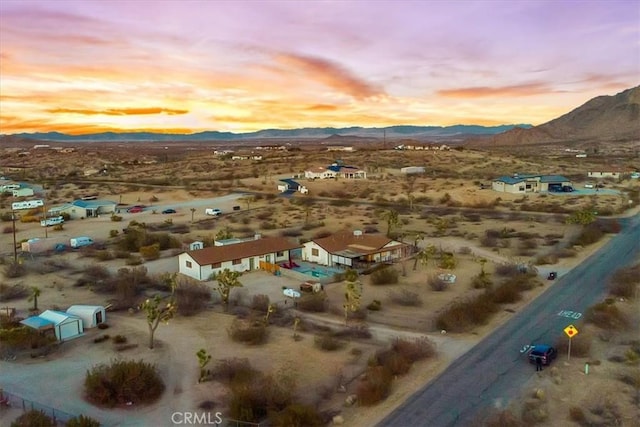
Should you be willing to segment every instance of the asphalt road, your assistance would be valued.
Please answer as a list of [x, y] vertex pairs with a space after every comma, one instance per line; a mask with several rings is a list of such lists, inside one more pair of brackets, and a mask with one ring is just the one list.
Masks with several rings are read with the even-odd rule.
[[[640, 250], [640, 214], [630, 218], [622, 219], [623, 231], [581, 264], [562, 277], [535, 300], [506, 323], [455, 361], [447, 370], [412, 396], [382, 421], [378, 426], [391, 427], [421, 426], [436, 427], [470, 425], [491, 408], [504, 407], [511, 400], [519, 396], [523, 386], [535, 373], [535, 369], [520, 350], [523, 346], [533, 343], [553, 343], [560, 337], [565, 337], [563, 329], [572, 323], [579, 329], [586, 309], [605, 296], [608, 276], [619, 267], [632, 263]], [[555, 362], [560, 369], [567, 358], [567, 354], [560, 354]]]

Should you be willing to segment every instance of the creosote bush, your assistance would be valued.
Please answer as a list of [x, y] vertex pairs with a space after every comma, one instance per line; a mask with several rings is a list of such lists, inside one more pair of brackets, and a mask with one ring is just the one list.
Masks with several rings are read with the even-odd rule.
[[306, 294], [297, 300], [297, 308], [303, 311], [312, 312], [325, 312], [327, 309], [327, 297], [324, 291], [316, 293]]
[[233, 341], [240, 342], [252, 345], [258, 345], [267, 341], [268, 331], [266, 326], [262, 319], [258, 320], [250, 320], [238, 319], [236, 318], [228, 330], [228, 334]]
[[11, 423], [11, 427], [56, 427], [57, 425], [53, 418], [45, 414], [43, 411], [32, 409], [32, 410], [25, 412], [19, 416], [16, 420]]
[[91, 403], [102, 406], [113, 407], [130, 403], [137, 404], [147, 404], [155, 401], [164, 393], [165, 386], [157, 371], [155, 366], [142, 360], [136, 361], [114, 360], [109, 365], [101, 364], [94, 367], [87, 372], [84, 385], [86, 397]]
[[398, 283], [399, 273], [395, 268], [391, 267], [386, 267], [374, 271], [371, 275], [371, 283], [374, 285], [383, 285], [394, 284]]
[[315, 336], [314, 341], [315, 346], [320, 349], [326, 351], [335, 351], [343, 348], [345, 343], [338, 339], [330, 333], [324, 333]]
[[586, 321], [593, 324], [598, 327], [604, 329], [625, 329], [629, 324], [629, 320], [621, 310], [615, 305], [615, 301], [611, 300], [607, 300], [589, 307], [585, 314]]

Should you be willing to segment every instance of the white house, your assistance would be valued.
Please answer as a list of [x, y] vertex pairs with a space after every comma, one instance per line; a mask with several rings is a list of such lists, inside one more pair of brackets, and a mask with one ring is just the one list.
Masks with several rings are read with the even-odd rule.
[[290, 250], [301, 248], [301, 245], [282, 237], [262, 237], [258, 235], [253, 240], [232, 244], [208, 247], [203, 249], [184, 252], [178, 256], [180, 273], [199, 280], [208, 280], [210, 276], [226, 269], [240, 272], [257, 270], [261, 268], [261, 262], [272, 264], [284, 262], [290, 262]]
[[76, 200], [61, 206], [55, 207], [48, 210], [49, 215], [53, 216], [65, 213], [69, 214], [70, 218], [73, 219], [95, 217], [102, 215], [112, 214], [116, 212], [117, 203], [112, 201], [104, 200]]
[[495, 191], [511, 193], [546, 192], [552, 189], [572, 185], [571, 181], [565, 177], [557, 175], [542, 175], [516, 174], [512, 176], [503, 176], [495, 179], [492, 183], [492, 189]]
[[63, 341], [79, 337], [83, 334], [83, 321], [78, 317], [62, 312], [51, 310], [47, 310], [37, 316], [34, 316], [21, 321], [21, 323], [34, 329], [41, 331], [49, 329], [53, 329], [56, 337], [59, 341]]
[[85, 305], [71, 305], [66, 311], [67, 314], [72, 315], [81, 319], [83, 323], [83, 328], [87, 329], [96, 327], [100, 324], [106, 322], [106, 312], [105, 307], [101, 306]]
[[588, 172], [588, 177], [593, 178], [613, 178], [618, 179], [622, 176], [620, 172], [612, 171], [602, 171], [598, 172], [594, 171], [592, 172]]
[[349, 268], [361, 268], [371, 266], [381, 262], [393, 262], [401, 259], [409, 254], [411, 250], [411, 246], [379, 234], [364, 234], [358, 230], [352, 231], [344, 230], [330, 236], [313, 240], [304, 244], [302, 255], [302, 260], [329, 266], [345, 266]]
[[339, 162], [333, 162], [330, 166], [324, 167], [318, 167], [305, 171], [304, 176], [308, 179], [329, 179], [333, 178], [352, 179], [367, 179], [366, 171], [354, 166], [346, 166]]

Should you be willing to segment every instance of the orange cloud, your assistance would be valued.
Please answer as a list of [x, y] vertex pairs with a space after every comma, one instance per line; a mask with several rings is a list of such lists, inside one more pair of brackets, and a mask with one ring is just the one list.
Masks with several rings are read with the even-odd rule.
[[181, 110], [152, 107], [150, 108], [135, 108], [113, 109], [100, 110], [80, 109], [67, 109], [61, 108], [45, 110], [50, 113], [66, 113], [86, 115], [147, 115], [158, 114], [179, 115], [188, 113], [188, 110]]
[[338, 64], [324, 59], [296, 54], [281, 53], [276, 56], [276, 60], [282, 65], [302, 72], [311, 79], [316, 80], [330, 87], [359, 99], [371, 97], [377, 95], [383, 94], [383, 91], [351, 73]]
[[334, 111], [338, 110], [338, 107], [334, 105], [321, 104], [318, 104], [307, 107], [306, 110], [311, 111]]
[[437, 91], [437, 94], [444, 97], [457, 98], [476, 98], [500, 96], [532, 96], [551, 93], [555, 91], [547, 84], [538, 82], [524, 84], [494, 87], [484, 86], [453, 89], [448, 89]]

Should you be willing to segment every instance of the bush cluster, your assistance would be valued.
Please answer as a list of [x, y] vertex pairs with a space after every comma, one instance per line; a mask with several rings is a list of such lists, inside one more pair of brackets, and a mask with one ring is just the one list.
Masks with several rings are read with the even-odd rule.
[[195, 315], [205, 309], [211, 300], [211, 291], [209, 287], [202, 283], [189, 280], [190, 281], [180, 281], [175, 289], [175, 293], [177, 306], [177, 310], [180, 315], [187, 316]]
[[28, 411], [21, 414], [16, 420], [11, 423], [11, 427], [56, 427], [57, 425], [53, 418], [45, 414], [43, 411], [33, 409]]
[[303, 295], [297, 302], [297, 308], [303, 311], [312, 312], [325, 312], [327, 309], [327, 297], [324, 291], [316, 293], [308, 294]]
[[10, 285], [2, 283], [0, 286], [0, 301], [4, 302], [27, 297], [29, 293], [28, 289], [24, 285], [19, 283], [14, 285]]
[[386, 268], [381, 268], [375, 271], [371, 274], [371, 283], [374, 285], [383, 285], [394, 284], [398, 283], [399, 273], [395, 268], [391, 267], [384, 267]]
[[407, 289], [401, 289], [396, 291], [391, 291], [388, 295], [391, 302], [403, 306], [413, 306], [413, 307], [422, 305], [422, 300], [419, 294], [416, 292], [411, 291]]
[[164, 391], [165, 386], [157, 371], [155, 366], [142, 360], [134, 361], [115, 360], [109, 365], [105, 364], [97, 365], [87, 372], [84, 383], [86, 396], [89, 401], [97, 405], [113, 407], [130, 403], [139, 404], [151, 403], [159, 398]]
[[268, 334], [267, 328], [265, 324], [262, 320], [250, 320], [238, 319], [236, 318], [228, 330], [228, 334], [233, 341], [240, 342], [252, 345], [258, 345], [266, 342]]
[[315, 336], [314, 341], [315, 346], [320, 349], [326, 351], [335, 351], [340, 349], [344, 347], [345, 343], [342, 341], [336, 338], [333, 334], [329, 333], [323, 333]]
[[636, 296], [636, 290], [639, 285], [640, 287], [640, 264], [636, 264], [636, 265], [616, 271], [613, 276], [609, 285], [609, 293], [615, 296], [626, 298], [632, 298]]
[[625, 329], [629, 324], [629, 320], [622, 311], [620, 311], [613, 300], [608, 300], [594, 305], [588, 308], [585, 314], [585, 320], [590, 323], [591, 323], [600, 328], [609, 330], [616, 329]]

